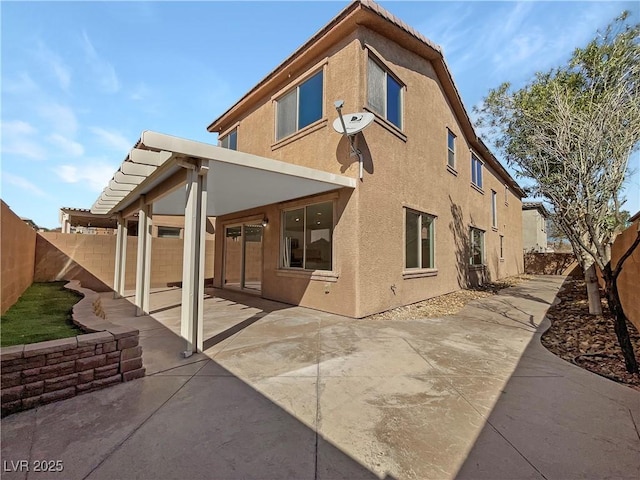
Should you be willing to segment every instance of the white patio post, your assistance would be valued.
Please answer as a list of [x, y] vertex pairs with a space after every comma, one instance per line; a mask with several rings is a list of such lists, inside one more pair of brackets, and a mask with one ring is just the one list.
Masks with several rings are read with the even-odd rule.
[[136, 315], [139, 316], [148, 314], [150, 310], [150, 277], [151, 243], [151, 228], [152, 222], [151, 205], [146, 204], [144, 194], [139, 199], [140, 204], [138, 212], [138, 235], [137, 258], [136, 285]]
[[67, 213], [62, 213], [62, 218], [61, 233], [70, 233], [70, 229], [69, 214]]
[[114, 283], [114, 298], [121, 298], [124, 294], [125, 289], [126, 267], [127, 232], [127, 220], [123, 217], [121, 213], [118, 213], [117, 219], [116, 242], [115, 262]]
[[207, 183], [208, 161], [202, 160], [197, 163], [185, 165], [188, 170], [186, 188], [185, 225], [184, 232], [183, 267], [181, 322], [181, 334], [188, 342], [184, 353], [185, 357], [191, 356], [194, 352], [203, 350], [203, 319], [205, 242], [203, 236], [206, 231], [207, 205]]

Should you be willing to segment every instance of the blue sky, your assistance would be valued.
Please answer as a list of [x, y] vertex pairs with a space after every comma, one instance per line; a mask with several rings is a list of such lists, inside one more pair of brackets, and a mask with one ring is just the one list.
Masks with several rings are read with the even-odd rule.
[[[58, 226], [59, 207], [90, 208], [143, 130], [152, 130], [215, 144], [216, 136], [205, 131], [207, 126], [349, 3], [344, 1], [301, 2], [1, 2], [1, 46], [2, 198], [16, 213], [50, 229]], [[410, 2], [380, 1], [381, 5], [441, 46], [468, 110], [480, 102], [490, 89], [507, 80], [518, 86], [529, 80], [536, 71], [546, 70], [567, 60], [573, 49], [588, 42], [596, 32], [625, 9], [632, 11], [634, 22], [640, 15], [639, 2]], [[634, 213], [640, 209], [640, 173], [634, 174], [627, 187], [627, 209]], [[629, 166], [640, 171], [640, 159], [636, 153]]]

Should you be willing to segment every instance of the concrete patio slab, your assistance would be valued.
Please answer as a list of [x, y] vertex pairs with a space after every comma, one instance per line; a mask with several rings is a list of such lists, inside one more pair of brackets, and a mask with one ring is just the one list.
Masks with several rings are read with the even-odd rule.
[[[185, 341], [179, 338], [180, 289], [166, 288], [151, 292], [152, 316], [137, 317], [129, 300], [101, 296], [109, 321], [140, 328], [147, 378], [9, 416], [2, 420], [2, 460], [45, 459], [64, 461], [64, 472], [47, 478], [250, 479], [418, 479], [471, 478], [502, 479], [640, 478], [640, 393], [566, 363], [542, 348], [539, 337], [548, 324], [544, 317], [563, 281], [563, 277], [539, 277], [494, 296], [472, 302], [454, 317], [405, 320], [356, 320], [274, 302], [238, 292], [208, 289], [205, 304], [206, 351], [183, 359]], [[26, 478], [26, 472], [3, 472], [3, 478]]]
[[[312, 430], [261, 395], [245, 383], [235, 377], [193, 377], [164, 407], [164, 414], [150, 419], [87, 478], [96, 479], [131, 478], [161, 479], [166, 478], [227, 478], [260, 479], [269, 478], [314, 479], [316, 437]], [[146, 452], [141, 459], [140, 452]], [[123, 472], [124, 464], [128, 468]]]

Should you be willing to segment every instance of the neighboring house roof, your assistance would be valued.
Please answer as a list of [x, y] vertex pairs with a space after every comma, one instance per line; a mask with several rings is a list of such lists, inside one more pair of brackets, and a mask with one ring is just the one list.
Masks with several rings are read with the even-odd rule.
[[542, 202], [523, 202], [522, 205], [522, 210], [538, 210], [545, 218], [549, 218], [550, 217], [550, 213], [544, 206]]
[[99, 214], [94, 214], [88, 209], [65, 207], [60, 209], [61, 214], [66, 213], [69, 217], [69, 221], [70, 225], [75, 226], [91, 227], [108, 228], [112, 229], [117, 228], [117, 223], [115, 217], [111, 215]]
[[20, 219], [32, 228], [36, 230], [39, 230], [40, 228], [34, 221], [28, 218], [24, 217], [20, 217]]
[[638, 212], [629, 218], [629, 222], [633, 223], [634, 222], [640, 219], [640, 211], [638, 211]]
[[292, 71], [310, 61], [317, 50], [324, 50], [360, 26], [364, 26], [386, 37], [391, 38], [403, 47], [431, 61], [438, 77], [468, 140], [508, 184], [514, 192], [522, 198], [526, 195], [523, 190], [492, 153], [476, 133], [443, 55], [442, 49], [423, 35], [371, 0], [356, 0], [350, 4], [270, 73], [231, 107], [208, 126], [207, 131], [219, 133], [229, 128], [242, 116], [248, 113], [256, 102], [263, 98], [283, 83], [288, 82]]

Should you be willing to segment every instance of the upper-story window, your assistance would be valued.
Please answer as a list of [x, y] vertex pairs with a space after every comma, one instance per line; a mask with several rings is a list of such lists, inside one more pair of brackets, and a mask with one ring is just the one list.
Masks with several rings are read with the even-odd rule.
[[455, 144], [456, 136], [447, 128], [447, 144], [448, 152], [447, 165], [453, 169], [455, 169]]
[[233, 150], [237, 150], [237, 129], [231, 130], [231, 132], [220, 139], [220, 147], [227, 148]]
[[379, 64], [369, 56], [368, 61], [368, 72], [367, 76], [368, 90], [368, 106], [377, 113], [399, 128], [402, 129], [402, 95], [403, 85], [391, 74], [379, 65]]
[[491, 199], [492, 203], [491, 207], [492, 215], [492, 225], [493, 229], [498, 227], [497, 208], [497, 192], [493, 190], [491, 192], [492, 195]]
[[276, 122], [276, 141], [288, 136], [322, 118], [323, 114], [323, 72], [322, 70], [277, 100], [276, 103], [277, 117]]
[[483, 173], [482, 166], [483, 166], [482, 162], [476, 155], [472, 153], [471, 158], [471, 179], [473, 184], [482, 190], [483, 184]]

